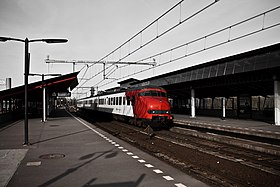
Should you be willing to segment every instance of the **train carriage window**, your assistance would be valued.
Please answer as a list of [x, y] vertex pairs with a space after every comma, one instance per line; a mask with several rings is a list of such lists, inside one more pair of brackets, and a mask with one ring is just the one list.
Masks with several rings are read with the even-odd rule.
[[131, 97], [127, 96], [127, 105], [130, 105], [130, 98]]
[[115, 103], [116, 98], [114, 96], [113, 101], [113, 105], [115, 105], [116, 101]]
[[123, 98], [123, 105], [125, 105], [125, 100], [126, 100], [124, 96]]
[[122, 105], [122, 97], [119, 97], [119, 105]]

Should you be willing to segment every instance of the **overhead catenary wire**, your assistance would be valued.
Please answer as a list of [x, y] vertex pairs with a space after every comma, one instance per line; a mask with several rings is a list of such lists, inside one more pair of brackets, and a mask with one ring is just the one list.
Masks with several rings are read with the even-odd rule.
[[[149, 56], [137, 61], [138, 62], [143, 61], [157, 57], [162, 57], [160, 56], [171, 51], [174, 51], [180, 48], [185, 47], [185, 55], [166, 61], [156, 65], [156, 67], [149, 68], [130, 74], [124, 76], [119, 78], [118, 80], [132, 76], [152, 69], [153, 68], [159, 67], [176, 61], [185, 58], [202, 52], [228, 43], [231, 42], [244, 38], [275, 27], [280, 26], [280, 21], [277, 23], [270, 25], [265, 25], [267, 18], [268, 13], [272, 12], [279, 9], [280, 5], [276, 7], [262, 13], [256, 15], [231, 25], [206, 35], [180, 45], [170, 49], [168, 49], [162, 52]], [[242, 35], [236, 36], [233, 38], [231, 34], [232, 34], [232, 28], [236, 27], [237, 26], [250, 21], [251, 20], [261, 17], [262, 16], [262, 22], [260, 28]], [[205, 45], [207, 44], [206, 39], [214, 35], [225, 31], [228, 31], [228, 36], [226, 40], [221, 42], [216, 43], [210, 46]], [[198, 50], [191, 53], [189, 53], [189, 45], [202, 40], [204, 40], [204, 44], [202, 48]], [[112, 83], [116, 81], [114, 80], [99, 86], [102, 87]], [[119, 66], [118, 70], [119, 69], [127, 67], [128, 66]], [[102, 83], [102, 81], [101, 80], [98, 84]]]
[[[280, 26], [280, 19], [279, 22], [265, 27], [264, 25], [266, 24], [262, 23], [262, 25], [259, 29], [234, 37], [236, 38], [232, 38], [229, 36], [227, 40], [214, 44], [211, 46], [206, 47], [205, 43], [204, 42], [204, 46], [200, 49], [191, 53], [188, 53], [187, 48], [189, 45], [207, 38], [216, 34], [224, 31], [229, 30], [229, 35], [232, 28], [244, 23], [248, 22], [261, 16], [265, 16], [267, 13], [280, 9], [280, 5], [276, 7], [262, 13], [249, 18], [241, 21], [232, 25], [226, 27], [214, 32], [198, 38], [191, 41], [175, 47], [156, 54], [142, 59], [138, 61], [141, 61], [157, 57], [169, 52], [171, 52], [180, 48], [185, 47], [186, 47], [186, 54], [176, 58], [168, 60], [160, 64], [157, 64], [156, 67], [152, 67], [154, 68], [162, 66], [179, 60], [199, 53], [203, 52], [207, 50], [212, 49], [225, 44], [253, 35], [266, 30], [271, 29], [275, 27]], [[129, 74], [118, 79], [128, 78], [126, 77], [128, 77], [139, 74], [152, 69], [153, 68], [149, 68], [133, 73]], [[111, 81], [102, 85], [99, 86], [101, 87], [112, 83], [115, 81]], [[125, 67], [123, 66], [118, 69]]]
[[[120, 49], [128, 43], [130, 48], [130, 42], [139, 35], [142, 35], [142, 31], [143, 32], [149, 28], [155, 23], [159, 21], [159, 20], [165, 16], [174, 9], [185, 0], [182, 0], [169, 9], [155, 20], [153, 21], [145, 27], [130, 38], [118, 47], [100, 59], [98, 62], [102, 61], [107, 58], [111, 55], [115, 53], [116, 51]], [[89, 78], [91, 79], [101, 74], [104, 70], [99, 72], [98, 73], [91, 77]], [[81, 85], [83, 85], [88, 81], [86, 81]], [[94, 64], [91, 64], [93, 65], [90, 65], [91, 68]], [[106, 70], [111, 67], [109, 67], [105, 69]]]
[[[158, 33], [158, 29], [157, 30], [157, 36], [146, 42], [147, 43], [142, 44], [142, 34], [143, 32], [154, 24], [156, 23], [158, 28], [158, 25], [158, 21], [165, 16], [175, 8], [178, 6], [181, 6], [181, 3], [185, 0], [183, 0], [181, 1], [172, 7], [167, 11], [152, 22], [143, 29], [129, 39], [114, 50], [99, 60], [100, 61], [104, 60], [112, 54], [114, 54], [117, 50], [121, 50], [121, 48], [127, 44], [129, 44], [129, 53], [115, 62], [119, 62], [123, 60], [146, 46], [163, 36], [177, 27], [183, 23], [189, 20], [207, 9], [212, 6], [220, 0], [215, 0], [211, 3], [205, 6], [193, 14], [182, 20], [181, 19], [181, 7], [180, 10], [180, 18], [178, 23], [170, 27], [166, 30], [159, 34]], [[141, 41], [140, 46], [132, 51], [130, 51], [130, 44], [131, 40], [132, 40], [138, 36], [139, 34], [141, 37]], [[82, 86], [87, 82], [93, 78], [101, 74], [105, 70], [109, 69], [113, 64], [112, 65], [99, 72], [88, 79], [82, 84]], [[99, 82], [99, 83], [103, 81], [104, 81], [104, 79]], [[93, 63], [90, 67], [94, 65]]]

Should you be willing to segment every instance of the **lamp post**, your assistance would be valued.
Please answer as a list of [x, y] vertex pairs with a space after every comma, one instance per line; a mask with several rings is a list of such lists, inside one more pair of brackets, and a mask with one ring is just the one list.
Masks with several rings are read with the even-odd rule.
[[47, 76], [61, 76], [61, 74], [41, 74], [33, 73], [29, 73], [30, 76], [41, 76], [42, 78], [42, 88], [43, 92], [42, 93], [43, 97], [42, 102], [43, 105], [42, 110], [43, 108], [42, 113], [42, 122], [44, 123], [46, 120], [46, 87], [44, 81], [44, 77]]
[[35, 39], [29, 40], [28, 38], [22, 39], [13, 38], [7, 37], [0, 37], [0, 41], [3, 42], [10, 41], [14, 41], [23, 42], [25, 45], [25, 69], [24, 73], [25, 95], [25, 102], [24, 123], [24, 134], [25, 136], [24, 141], [24, 145], [28, 145], [29, 144], [28, 135], [28, 83], [29, 65], [30, 61], [29, 54], [29, 43], [34, 42], [44, 42], [52, 44], [53, 43], [65, 43], [69, 40], [65, 39]]

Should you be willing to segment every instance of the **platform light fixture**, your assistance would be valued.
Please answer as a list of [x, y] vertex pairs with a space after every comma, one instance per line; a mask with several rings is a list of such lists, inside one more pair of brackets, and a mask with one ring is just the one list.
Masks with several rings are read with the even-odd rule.
[[24, 134], [25, 136], [24, 141], [24, 145], [29, 145], [28, 134], [28, 82], [29, 68], [30, 60], [29, 47], [29, 43], [34, 42], [45, 42], [49, 44], [56, 43], [65, 43], [69, 41], [66, 39], [35, 39], [29, 40], [28, 38], [22, 39], [7, 37], [0, 37], [0, 42], [13, 41], [17, 41], [25, 43], [25, 65], [24, 78], [25, 92], [24, 90], [25, 96], [25, 102], [24, 123]]

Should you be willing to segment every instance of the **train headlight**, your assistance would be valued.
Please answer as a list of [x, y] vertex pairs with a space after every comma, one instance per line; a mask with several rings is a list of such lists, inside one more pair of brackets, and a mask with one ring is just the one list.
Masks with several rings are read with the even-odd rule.
[[148, 110], [148, 113], [151, 114], [155, 114], [155, 110]]

